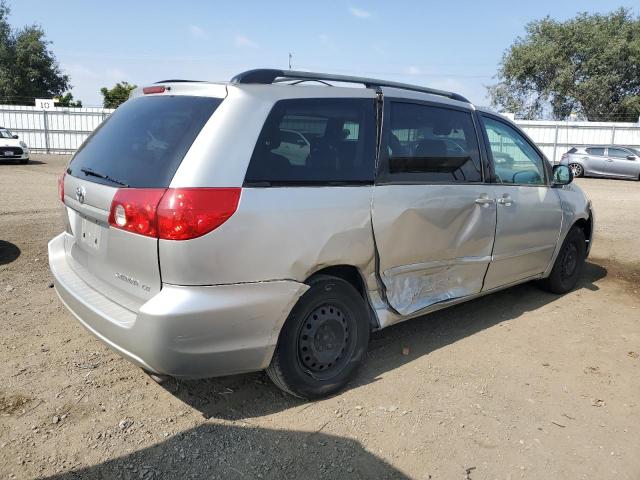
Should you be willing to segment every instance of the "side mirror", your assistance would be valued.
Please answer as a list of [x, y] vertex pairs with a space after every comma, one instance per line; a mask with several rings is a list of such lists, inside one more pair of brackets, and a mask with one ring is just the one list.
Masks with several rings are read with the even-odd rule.
[[573, 174], [570, 168], [566, 165], [561, 164], [553, 166], [553, 186], [561, 186], [570, 184], [573, 180]]
[[627, 158], [629, 160], [635, 160], [636, 157], [633, 155], [627, 155], [626, 159]]
[[13, 139], [18, 139], [19, 137], [19, 136], [15, 134], [13, 135], [12, 136]]

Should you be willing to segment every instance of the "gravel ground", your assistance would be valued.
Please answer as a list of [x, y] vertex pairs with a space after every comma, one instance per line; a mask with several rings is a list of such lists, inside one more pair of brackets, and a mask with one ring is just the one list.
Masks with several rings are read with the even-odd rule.
[[640, 247], [640, 182], [591, 179], [577, 180], [593, 200], [597, 216], [595, 244], [579, 288], [560, 298], [527, 284], [374, 333], [365, 366], [346, 392], [329, 399], [308, 404], [279, 392], [262, 373], [200, 381], [169, 381], [159, 386], [138, 369], [115, 355], [89, 334], [64, 310], [50, 285], [46, 251], [47, 241], [63, 229], [56, 195], [56, 179], [68, 158], [38, 155], [30, 165], [0, 164], [0, 323], [0, 478], [137, 478], [361, 478], [474, 479], [640, 478]]

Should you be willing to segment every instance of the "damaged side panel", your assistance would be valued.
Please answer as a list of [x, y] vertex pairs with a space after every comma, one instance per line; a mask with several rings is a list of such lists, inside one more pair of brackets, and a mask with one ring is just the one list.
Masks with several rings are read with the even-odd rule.
[[482, 288], [482, 282], [491, 258], [496, 224], [496, 204], [479, 204], [474, 201], [485, 193], [486, 186], [470, 184], [460, 185], [383, 185], [375, 187], [372, 216], [375, 239], [378, 251], [380, 276], [385, 288], [387, 301], [401, 315], [410, 315], [433, 304], [478, 293]]
[[202, 237], [182, 242], [159, 240], [159, 253], [163, 282], [180, 285], [209, 285], [289, 279], [302, 282], [321, 268], [343, 264], [357, 267], [369, 289], [373, 288], [375, 261], [370, 214], [372, 186], [344, 186], [337, 187], [243, 188], [238, 211], [219, 228]]

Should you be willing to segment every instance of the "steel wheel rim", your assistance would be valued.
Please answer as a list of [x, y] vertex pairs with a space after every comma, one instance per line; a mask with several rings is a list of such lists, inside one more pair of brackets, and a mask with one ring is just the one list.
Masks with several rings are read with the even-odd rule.
[[574, 242], [571, 242], [564, 248], [563, 253], [561, 265], [561, 275], [563, 279], [570, 278], [575, 272], [577, 268], [578, 262], [578, 249]]
[[305, 319], [300, 328], [297, 345], [298, 359], [302, 368], [310, 375], [320, 380], [330, 378], [342, 371], [349, 361], [355, 346], [356, 333], [353, 320], [343, 307], [335, 303], [326, 303], [314, 309]]

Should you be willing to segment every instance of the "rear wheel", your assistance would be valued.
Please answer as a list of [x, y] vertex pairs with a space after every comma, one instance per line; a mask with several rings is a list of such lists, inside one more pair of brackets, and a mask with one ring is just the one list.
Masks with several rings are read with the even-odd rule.
[[586, 242], [583, 230], [578, 227], [574, 226], [567, 235], [548, 278], [544, 279], [540, 282], [541, 287], [550, 292], [558, 294], [566, 293], [574, 288], [581, 274], [586, 256]]
[[369, 322], [368, 313], [364, 300], [356, 289], [344, 280], [330, 276], [320, 275], [309, 281], [309, 288], [294, 307], [284, 325], [280, 335], [277, 347], [267, 372], [272, 381], [281, 389], [299, 398], [314, 399], [330, 395], [343, 388], [354, 375], [364, 358], [369, 338]]
[[581, 177], [584, 175], [584, 171], [583, 167], [579, 164], [575, 163], [573, 163], [569, 165], [569, 166], [571, 170], [574, 177]]

